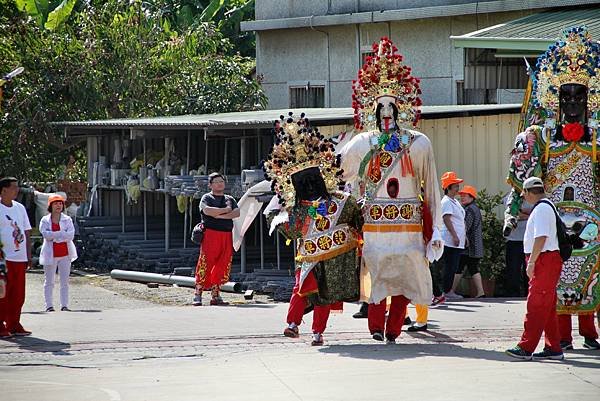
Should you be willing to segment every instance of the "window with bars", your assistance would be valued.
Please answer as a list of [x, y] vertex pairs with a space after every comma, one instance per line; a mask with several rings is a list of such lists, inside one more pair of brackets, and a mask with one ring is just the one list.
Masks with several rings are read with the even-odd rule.
[[311, 86], [307, 85], [305, 86], [294, 86], [290, 87], [290, 108], [321, 108], [325, 107], [325, 86]]

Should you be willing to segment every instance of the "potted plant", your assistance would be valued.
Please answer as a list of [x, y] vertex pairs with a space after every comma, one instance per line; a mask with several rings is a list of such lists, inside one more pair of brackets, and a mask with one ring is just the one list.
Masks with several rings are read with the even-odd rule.
[[498, 207], [503, 204], [501, 194], [491, 195], [484, 189], [479, 191], [476, 203], [480, 209], [482, 214], [482, 223], [484, 256], [479, 265], [485, 294], [489, 297], [494, 296], [496, 280], [500, 277], [504, 269], [505, 263], [505, 242], [502, 233], [503, 225], [497, 214]]

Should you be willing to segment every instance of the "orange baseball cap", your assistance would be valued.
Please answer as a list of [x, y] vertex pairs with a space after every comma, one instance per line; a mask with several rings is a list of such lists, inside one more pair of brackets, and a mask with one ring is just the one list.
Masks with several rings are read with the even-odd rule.
[[477, 198], [477, 191], [475, 187], [468, 185], [466, 185], [457, 193], [462, 194], [466, 194], [470, 195], [473, 199]]
[[450, 172], [445, 172], [441, 177], [442, 188], [445, 189], [452, 185], [453, 184], [458, 184], [463, 182], [465, 180], [458, 178], [456, 173], [452, 171], [448, 171]]
[[65, 202], [64, 198], [60, 195], [56, 194], [52, 194], [54, 195], [49, 196], [48, 201], [48, 206], [50, 206], [53, 202], [57, 202], [59, 201], [64, 203]]

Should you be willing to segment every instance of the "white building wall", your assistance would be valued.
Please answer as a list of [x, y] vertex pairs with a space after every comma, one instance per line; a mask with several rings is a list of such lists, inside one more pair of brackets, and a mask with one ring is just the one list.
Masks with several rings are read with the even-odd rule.
[[456, 80], [464, 80], [464, 49], [454, 47], [449, 39], [450, 35], [458, 35], [524, 16], [532, 11], [512, 12], [400, 21], [354, 25], [345, 25], [310, 28], [257, 31], [257, 73], [262, 76], [264, 89], [269, 99], [269, 109], [289, 108], [289, 84], [301, 82], [326, 84], [325, 107], [348, 107], [351, 102], [351, 83], [356, 77], [361, 64], [361, 52], [368, 48], [383, 36], [389, 36], [398, 47], [406, 63], [412, 67], [415, 76], [421, 78], [424, 105], [448, 105], [457, 103]]

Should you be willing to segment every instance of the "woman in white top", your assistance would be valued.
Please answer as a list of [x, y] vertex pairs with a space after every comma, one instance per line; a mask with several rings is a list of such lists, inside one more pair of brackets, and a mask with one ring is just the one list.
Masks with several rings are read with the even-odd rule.
[[44, 240], [40, 255], [40, 263], [44, 268], [45, 276], [44, 291], [46, 307], [46, 312], [53, 312], [53, 291], [55, 278], [57, 269], [60, 277], [60, 295], [61, 311], [69, 311], [68, 304], [68, 284], [71, 266], [71, 262], [77, 259], [77, 254], [75, 246], [73, 242], [74, 234], [74, 226], [71, 218], [63, 213], [64, 207], [64, 199], [59, 195], [51, 195], [48, 200], [48, 210], [50, 213], [42, 218], [39, 226], [39, 230]]
[[437, 305], [444, 302], [447, 299], [456, 299], [463, 298], [452, 291], [452, 286], [455, 274], [459, 266], [460, 256], [465, 246], [466, 235], [465, 224], [465, 212], [460, 202], [455, 199], [459, 191], [459, 184], [464, 181], [456, 176], [455, 172], [450, 171], [443, 174], [441, 178], [441, 182], [445, 194], [441, 202], [443, 224], [441, 234], [444, 244], [444, 252], [442, 258], [444, 266], [444, 270], [443, 295], [434, 294], [432, 305]]

